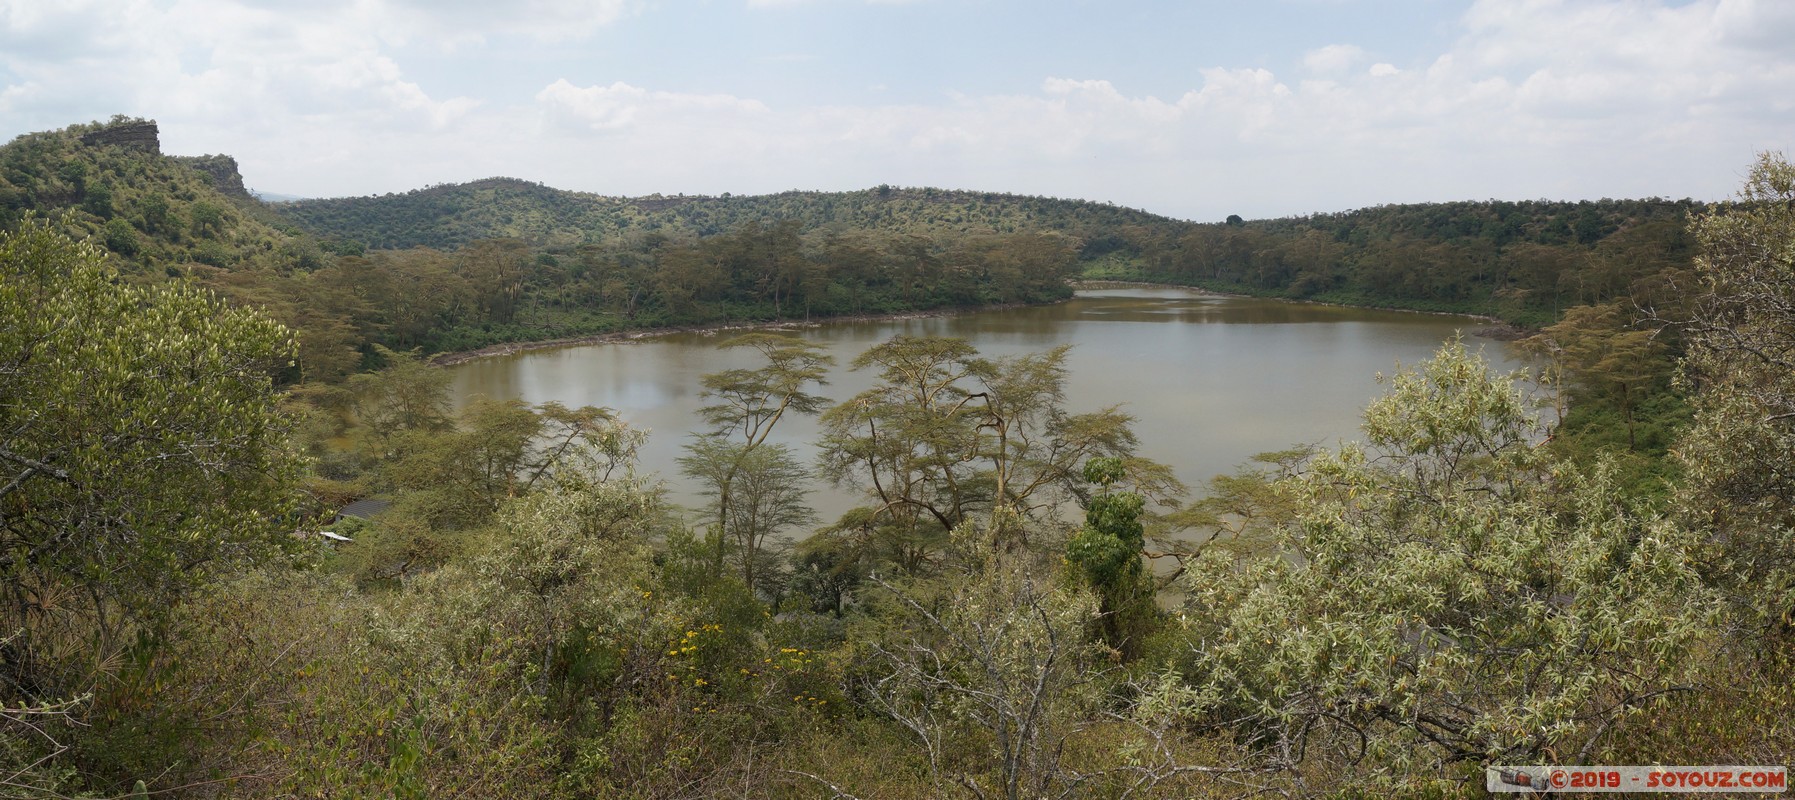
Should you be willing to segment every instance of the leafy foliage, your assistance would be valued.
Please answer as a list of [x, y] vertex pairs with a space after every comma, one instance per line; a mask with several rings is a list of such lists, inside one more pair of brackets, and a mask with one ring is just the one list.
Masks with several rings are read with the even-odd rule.
[[136, 640], [154, 637], [170, 605], [212, 576], [276, 554], [300, 520], [291, 513], [300, 464], [287, 447], [271, 378], [290, 350], [289, 332], [252, 311], [226, 308], [210, 294], [184, 286], [138, 287], [118, 281], [97, 251], [27, 218], [24, 229], [0, 236], [0, 470], [0, 625], [10, 632], [0, 647], [0, 700], [8, 705], [56, 702], [90, 691], [104, 664]]
[[247, 197], [221, 195], [211, 174], [185, 161], [133, 146], [83, 142], [84, 136], [114, 127], [145, 124], [143, 120], [117, 118], [110, 122], [78, 125], [59, 131], [26, 134], [0, 147], [0, 229], [15, 228], [27, 212], [35, 212], [72, 238], [99, 242], [121, 258], [114, 264], [130, 276], [155, 276], [168, 270], [184, 272], [191, 263], [229, 269], [311, 269], [321, 265], [319, 252], [286, 232], [292, 227], [268, 215], [266, 207]]
[[1109, 646], [1129, 655], [1138, 653], [1143, 639], [1155, 623], [1154, 588], [1145, 572], [1142, 555], [1145, 544], [1145, 528], [1141, 521], [1146, 499], [1134, 492], [1117, 491], [1112, 488], [1123, 476], [1125, 467], [1121, 458], [1095, 458], [1085, 464], [1084, 479], [1103, 488], [1086, 502], [1085, 526], [1068, 541], [1065, 559], [1082, 572], [1101, 600], [1102, 637]]
[[886, 558], [913, 571], [932, 559], [954, 531], [975, 522], [989, 546], [1001, 549], [1027, 542], [1028, 523], [1051, 513], [1059, 503], [1076, 496], [1079, 464], [1092, 457], [1129, 455], [1135, 443], [1128, 416], [1113, 408], [1073, 415], [1062, 409], [1065, 347], [1027, 356], [985, 360], [963, 339], [896, 336], [855, 358], [854, 369], [877, 369], [880, 383], [823, 414], [822, 473], [835, 484], [865, 486], [871, 505], [845, 516], [832, 531], [867, 556]]
[[401, 194], [301, 201], [277, 206], [281, 215], [299, 225], [334, 237], [388, 250], [416, 247], [449, 248], [484, 239], [516, 238], [537, 247], [564, 248], [639, 233], [711, 235], [793, 220], [803, 229], [885, 230], [936, 238], [1054, 230], [1083, 238], [1086, 231], [1177, 224], [1167, 218], [1107, 204], [1005, 194], [937, 189], [880, 187], [856, 192], [789, 192], [760, 196], [690, 196], [622, 198], [558, 190], [535, 183], [506, 178], [492, 178], [465, 184], [440, 185]]
[[1684, 379], [1694, 390], [1695, 421], [1678, 444], [1679, 456], [1690, 477], [1687, 504], [1695, 522], [1724, 538], [1727, 569], [1746, 581], [1745, 604], [1786, 631], [1795, 630], [1795, 535], [1795, 401], [1795, 208], [1795, 169], [1780, 155], [1764, 155], [1753, 170], [1737, 201], [1699, 220], [1696, 229], [1705, 249], [1698, 266], [1705, 290], [1688, 327], [1689, 357], [1684, 363]]
[[1364, 305], [1485, 314], [1530, 327], [1549, 323], [1570, 306], [1626, 299], [1653, 306], [1674, 295], [1673, 283], [1688, 274], [1695, 247], [1686, 220], [1703, 206], [1693, 202], [1650, 199], [1570, 202], [1496, 201], [1381, 206], [1344, 212], [1229, 224], [1189, 225], [1166, 238], [1139, 237], [1117, 252], [1130, 257], [1090, 276], [1128, 278], [1200, 286], [1216, 290]]
[[1583, 473], [1533, 445], [1542, 434], [1511, 378], [1491, 378], [1486, 365], [1452, 342], [1420, 369], [1395, 376], [1390, 393], [1366, 410], [1365, 433], [1375, 452], [1352, 445], [1315, 457], [1304, 473], [1281, 482], [1302, 510], [1281, 529], [1276, 551], [1236, 566], [1212, 554], [1189, 578], [1194, 677], [1229, 706], [1257, 720], [1264, 743], [1276, 757], [1300, 761], [1311, 748], [1395, 777], [1446, 773], [1454, 763], [1527, 763], [1545, 752], [1589, 754], [1608, 728], [1654, 698], [1690, 688], [1689, 660], [1716, 608], [1691, 563], [1699, 544], [1688, 532], [1623, 501], [1604, 472]]

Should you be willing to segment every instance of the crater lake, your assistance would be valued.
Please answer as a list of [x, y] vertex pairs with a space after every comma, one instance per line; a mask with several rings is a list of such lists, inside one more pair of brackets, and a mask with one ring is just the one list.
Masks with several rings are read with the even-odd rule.
[[[1307, 442], [1328, 445], [1357, 436], [1361, 409], [1383, 390], [1376, 377], [1427, 359], [1450, 337], [1460, 334], [1498, 370], [1519, 369], [1524, 363], [1509, 344], [1472, 335], [1488, 323], [1476, 318], [1224, 296], [1177, 288], [1128, 285], [1082, 289], [1067, 303], [886, 320], [821, 322], [783, 331], [826, 347], [837, 361], [827, 385], [812, 391], [838, 401], [872, 387], [874, 375], [846, 367], [858, 354], [895, 335], [967, 338], [987, 358], [1035, 352], [1070, 343], [1065, 409], [1072, 414], [1118, 404], [1134, 417], [1140, 455], [1168, 464], [1196, 494], [1216, 474], [1231, 472], [1255, 454]], [[452, 367], [452, 396], [459, 407], [476, 396], [608, 407], [632, 427], [650, 431], [638, 468], [667, 480], [672, 501], [693, 508], [706, 502], [675, 462], [700, 422], [701, 375], [756, 364], [757, 352], [719, 350], [716, 345], [743, 330], [652, 335], [626, 341], [528, 351], [467, 361]], [[815, 418], [787, 416], [772, 437], [812, 461], [818, 430]], [[821, 520], [829, 523], [858, 501], [853, 493], [817, 484], [810, 499]]]

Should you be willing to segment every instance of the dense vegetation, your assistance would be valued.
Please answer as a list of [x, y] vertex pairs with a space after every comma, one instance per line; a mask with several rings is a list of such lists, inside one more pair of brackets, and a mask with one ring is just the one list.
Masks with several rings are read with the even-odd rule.
[[1491, 315], [1532, 326], [1550, 322], [1568, 308], [1655, 289], [1667, 271], [1687, 271], [1694, 252], [1687, 219], [1704, 207], [1690, 200], [1498, 201], [1387, 206], [1285, 219], [1198, 224], [1098, 203], [927, 188], [880, 187], [854, 193], [789, 192], [765, 196], [612, 198], [564, 191], [512, 179], [492, 179], [383, 196], [300, 201], [274, 207], [283, 218], [347, 246], [449, 248], [492, 237], [518, 239], [533, 247], [562, 250], [632, 235], [703, 236], [750, 227], [795, 222], [803, 231], [834, 232], [874, 230], [938, 237], [1052, 231], [1077, 241], [1079, 261], [1087, 275], [1202, 286], [1225, 291]]
[[[299, 334], [299, 353], [292, 380], [332, 382], [378, 361], [375, 345], [436, 352], [472, 349], [493, 343], [561, 338], [636, 328], [781, 319], [1047, 301], [1069, 296], [1066, 278], [1075, 270], [1076, 240], [1038, 227], [912, 229], [882, 226], [875, 214], [864, 226], [843, 224], [817, 228], [771, 214], [713, 219], [720, 227], [658, 224], [614, 235], [601, 226], [577, 237], [504, 238], [513, 230], [483, 223], [474, 239], [436, 238], [459, 247], [371, 250], [328, 233], [317, 237], [281, 219], [272, 208], [243, 194], [218, 191], [217, 159], [179, 159], [131, 146], [83, 143], [83, 135], [142, 122], [121, 119], [22, 137], [0, 149], [0, 226], [14, 226], [32, 212], [74, 237], [103, 245], [122, 274], [138, 280], [185, 280], [208, 287], [236, 303], [257, 306]], [[505, 202], [474, 204], [477, 212], [512, 214]]]
[[[763, 197], [604, 198], [498, 179], [395, 195], [282, 204], [279, 213], [339, 241], [440, 246], [504, 235], [574, 255], [546, 255], [548, 267], [527, 281], [522, 294], [540, 298], [518, 321], [461, 324], [440, 337], [397, 338], [388, 345], [460, 348], [496, 340], [579, 335], [631, 324], [673, 324], [720, 317], [695, 312], [679, 287], [657, 287], [630, 275], [659, 274], [674, 280], [692, 264], [744, 262], [715, 254], [675, 264], [670, 276], [657, 258], [640, 254], [662, 238], [734, 230], [712, 246], [756, 253], [802, 248], [810, 263], [788, 269], [791, 302], [782, 305], [764, 267], [727, 283], [713, 275], [690, 283], [761, 300], [758, 305], [726, 302], [720, 316], [751, 319], [777, 317], [802, 302], [807, 316], [985, 302], [1024, 302], [1052, 297], [1050, 272], [1075, 268], [1082, 276], [1190, 285], [1226, 292], [1495, 316], [1528, 331], [1551, 325], [1533, 344], [1556, 361], [1569, 404], [1554, 441], [1586, 464], [1601, 450], [1620, 453], [1623, 484], [1660, 492], [1674, 466], [1666, 457], [1675, 429], [1690, 413], [1669, 381], [1682, 345], [1676, 330], [1636, 328], [1642, 309], [1666, 317], [1687, 316], [1695, 248], [1688, 221], [1705, 207], [1688, 200], [1498, 201], [1388, 206], [1286, 219], [1196, 224], [1094, 203], [928, 189], [880, 189], [846, 193], [793, 192]], [[972, 289], [972, 275], [991, 275], [991, 285], [1008, 286], [1032, 263], [1038, 282], [1017, 294]], [[913, 259], [915, 237], [962, 237], [970, 245]], [[863, 278], [883, 272], [901, 274], [902, 291]], [[1021, 257], [993, 272], [989, 259], [999, 249]], [[645, 243], [615, 256], [618, 241]], [[731, 247], [729, 235], [755, 241]], [[1059, 245], [1076, 250], [1045, 255]]]
[[745, 226], [797, 221], [803, 228], [841, 231], [879, 229], [929, 236], [999, 234], [1050, 229], [1083, 239], [1094, 232], [1136, 226], [1177, 227], [1176, 221], [1141, 211], [1092, 202], [993, 193], [883, 186], [858, 192], [790, 192], [760, 196], [659, 196], [618, 198], [560, 190], [516, 179], [493, 178], [465, 184], [452, 184], [381, 196], [305, 200], [280, 204], [274, 210], [294, 223], [334, 238], [389, 249], [416, 247], [451, 248], [484, 238], [516, 238], [536, 247], [568, 248], [634, 233], [713, 235]]
[[599, 334], [624, 328], [809, 317], [1054, 299], [1066, 273], [1184, 284], [1244, 293], [1493, 315], [1531, 328], [1550, 324], [1572, 306], [1625, 300], [1648, 307], [1684, 297], [1694, 247], [1686, 224], [1702, 207], [1689, 201], [1477, 202], [1382, 207], [1288, 219], [1195, 224], [1099, 203], [922, 188], [882, 188], [846, 193], [789, 192], [772, 196], [606, 198], [501, 178], [385, 196], [265, 205], [242, 194], [223, 157], [177, 159], [130, 147], [86, 145], [83, 136], [134, 121], [121, 119], [18, 138], [0, 149], [0, 225], [12, 226], [33, 210], [72, 234], [106, 246], [127, 276], [194, 279], [239, 302], [256, 303], [301, 334], [302, 362], [311, 378], [333, 380], [374, 362], [372, 344], [450, 352], [494, 343]]
[[[1766, 156], [1736, 202], [1705, 208], [1655, 202], [1391, 207], [1323, 218], [1204, 226], [1111, 218], [1133, 214], [1094, 205], [1083, 229], [1066, 223], [1053, 201], [1004, 201], [1055, 223], [974, 229], [893, 220], [838, 225], [768, 210], [567, 241], [459, 216], [457, 249], [364, 250], [339, 232], [306, 233], [184, 161], [79, 138], [100, 125], [20, 138], [0, 158], [0, 713], [0, 796], [617, 797], [1009, 797], [1477, 796], [1491, 762], [1788, 764], [1795, 632], [1793, 318], [1795, 167]], [[453, 410], [444, 373], [414, 351], [617, 327], [1052, 299], [1081, 262], [1131, 274], [1306, 294], [1299, 282], [1381, 303], [1506, 303], [1547, 323], [1536, 340], [1570, 414], [1549, 430], [1520, 389], [1453, 341], [1365, 410], [1364, 444], [1271, 454], [1192, 500], [1163, 467], [1139, 458], [1126, 414], [1066, 407], [1064, 351], [991, 359], [961, 340], [894, 338], [853, 361], [876, 385], [855, 397], [829, 397], [824, 356], [798, 339], [763, 332], [727, 340], [742, 366], [703, 377], [708, 406], [681, 468], [709, 500], [695, 525], [632, 467], [644, 435], [605, 409], [488, 401]], [[818, 520], [797, 487], [814, 473], [866, 499], [838, 520]], [[821, 462], [802, 464], [771, 435], [786, 419], [819, 415]], [[370, 519], [333, 517], [360, 496], [392, 502]], [[1380, 282], [1381, 259], [1407, 246], [1406, 279]]]
[[1121, 240], [1112, 243], [1127, 259], [1110, 263], [1105, 274], [1237, 292], [1346, 303], [1483, 314], [1528, 326], [1545, 325], [1571, 306], [1598, 303], [1630, 295], [1647, 298], [1661, 294], [1665, 283], [1688, 270], [1694, 251], [1687, 221], [1704, 207], [1691, 201], [1605, 200], [1593, 202], [1497, 201], [1387, 206], [1294, 218], [1189, 226], [1173, 239], [1137, 244]]
[[64, 130], [23, 135], [0, 148], [0, 228], [14, 229], [28, 212], [53, 219], [59, 228], [75, 238], [95, 242], [114, 254], [128, 277], [175, 277], [194, 269], [272, 270], [315, 269], [323, 265], [323, 254], [247, 197], [223, 193], [211, 173], [194, 165], [209, 163], [207, 159], [179, 159], [160, 155], [155, 144], [97, 145], [83, 143], [83, 136], [145, 123], [120, 117], [108, 123], [78, 125]]

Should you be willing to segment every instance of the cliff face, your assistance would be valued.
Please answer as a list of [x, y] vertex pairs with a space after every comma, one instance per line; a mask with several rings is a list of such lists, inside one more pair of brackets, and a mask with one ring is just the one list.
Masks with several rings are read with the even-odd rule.
[[[119, 116], [111, 123], [80, 135], [81, 144], [91, 147], [113, 146], [161, 156], [158, 124], [152, 120], [132, 120]], [[223, 194], [240, 197], [249, 197], [234, 157], [220, 154], [193, 157], [173, 156], [174, 160], [208, 175], [215, 189]]]
[[210, 176], [216, 190], [223, 194], [240, 197], [249, 197], [234, 157], [220, 154], [194, 157], [174, 157], [178, 161]]
[[144, 121], [110, 125], [84, 134], [79, 139], [84, 144], [92, 147], [113, 146], [155, 154], [160, 154], [158, 126], [155, 121]]

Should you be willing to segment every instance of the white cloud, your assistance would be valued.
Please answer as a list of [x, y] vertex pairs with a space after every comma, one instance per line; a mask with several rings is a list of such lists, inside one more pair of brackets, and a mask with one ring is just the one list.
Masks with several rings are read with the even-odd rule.
[[577, 87], [561, 78], [535, 95], [548, 129], [599, 132], [620, 130], [642, 124], [695, 124], [716, 126], [735, 116], [763, 116], [771, 113], [763, 103], [722, 94], [691, 94], [647, 90], [619, 82], [606, 86]]
[[403, 44], [422, 39], [450, 49], [464, 45], [482, 43], [492, 36], [520, 36], [543, 42], [560, 42], [582, 39], [639, 11], [640, 0], [527, 0], [499, 3], [488, 0], [349, 0], [386, 40]]
[[50, 3], [0, 0], [0, 100], [0, 119], [19, 133], [122, 112], [158, 117], [170, 152], [232, 152], [254, 187], [313, 195], [378, 192], [504, 174], [608, 194], [839, 189], [894, 183], [1080, 196], [1204, 219], [1338, 209], [1371, 203], [1489, 197], [1725, 196], [1755, 149], [1790, 147], [1795, 124], [1794, 3], [1706, 0], [1675, 6], [1639, 0], [1483, 0], [1466, 10], [1458, 40], [1418, 59], [1376, 62], [1355, 45], [1330, 45], [1305, 54], [1300, 76], [1239, 64], [1205, 68], [1182, 92], [1160, 96], [1131, 93], [1099, 75], [1048, 75], [1030, 92], [947, 95], [937, 102], [888, 103], [872, 92], [860, 103], [805, 105], [716, 92], [670, 91], [651, 77], [593, 82], [573, 69], [524, 98], [479, 100], [405, 69], [406, 42], [478, 47], [485, 36], [523, 36], [546, 41], [589, 34], [634, 14], [633, 0], [538, 0], [535, 19], [472, 0], [427, 7], [422, 0], [336, 0], [326, 11], [203, 0]]
[[[248, 156], [271, 132], [317, 134], [320, 129], [353, 130], [365, 136], [388, 136], [447, 128], [479, 106], [472, 97], [432, 95], [398, 65], [373, 24], [387, 9], [373, 2], [359, 2], [316, 13], [296, 13], [288, 7], [192, 0], [101, 5], [27, 2], [0, 4], [0, 66], [19, 78], [0, 95], [0, 117], [30, 119], [32, 129], [54, 127], [120, 112], [157, 117], [163, 122], [164, 142], [171, 151], [231, 149]], [[56, 98], [81, 98], [81, 112], [67, 110]]]
[[1336, 73], [1350, 69], [1362, 61], [1365, 55], [1363, 50], [1355, 45], [1345, 44], [1333, 44], [1306, 53], [1302, 62], [1310, 71], [1318, 73]]

